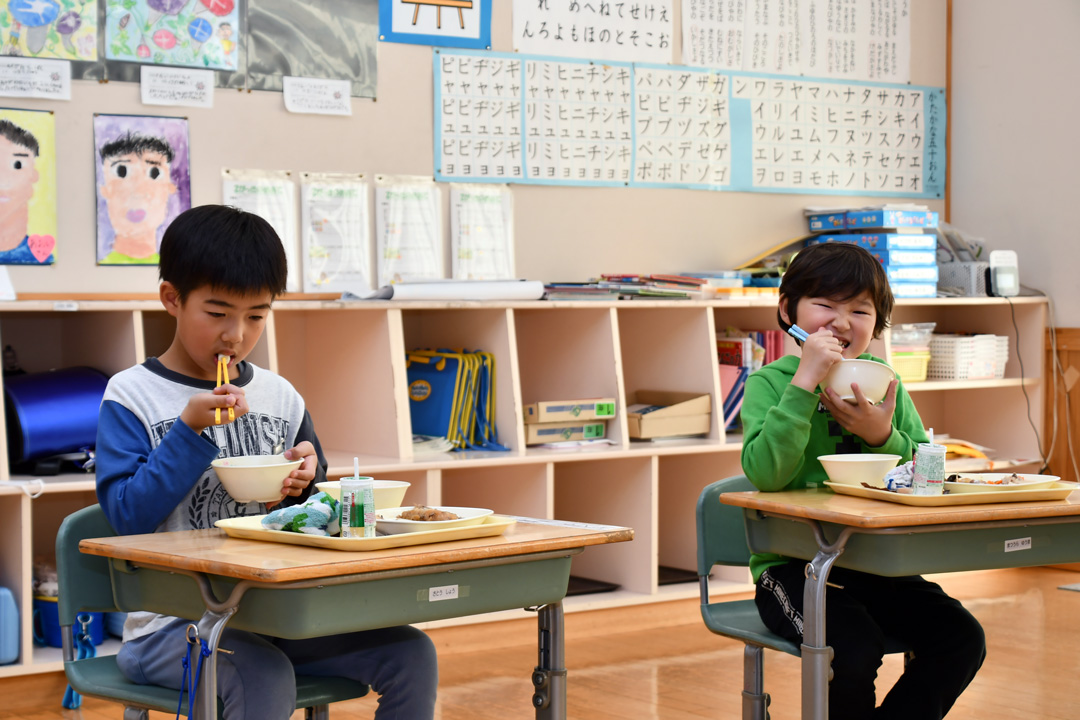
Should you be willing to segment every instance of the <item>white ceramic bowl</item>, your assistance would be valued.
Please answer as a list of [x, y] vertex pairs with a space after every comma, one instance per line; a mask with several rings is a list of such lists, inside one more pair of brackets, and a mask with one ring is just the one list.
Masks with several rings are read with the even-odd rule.
[[377, 510], [376, 526], [379, 531], [389, 534], [396, 534], [434, 530], [477, 525], [484, 522], [484, 518], [493, 514], [492, 510], [488, 509], [446, 506], [432, 506], [436, 509], [453, 513], [459, 516], [457, 520], [429, 521], [406, 520], [396, 517], [402, 512], [412, 509], [413, 505], [382, 510]]
[[289, 461], [282, 455], [257, 455], [214, 459], [211, 464], [225, 489], [233, 499], [239, 502], [274, 502], [282, 497], [283, 482], [288, 475], [302, 463], [302, 459]]
[[860, 359], [845, 359], [833, 365], [823, 382], [822, 385], [833, 389], [842, 399], [854, 402], [855, 397], [851, 387], [851, 383], [857, 383], [864, 396], [873, 403], [881, 402], [884, 398], [890, 382], [895, 378], [895, 371], [887, 365], [870, 360]]
[[[375, 509], [394, 508], [401, 506], [404, 500], [405, 494], [411, 483], [405, 481], [373, 480]], [[340, 480], [320, 482], [316, 484], [317, 489], [324, 492], [340, 501]]]
[[885, 488], [884, 477], [900, 462], [901, 456], [888, 454], [862, 453], [818, 456], [818, 459], [832, 482], [858, 486], [864, 482], [875, 487]]

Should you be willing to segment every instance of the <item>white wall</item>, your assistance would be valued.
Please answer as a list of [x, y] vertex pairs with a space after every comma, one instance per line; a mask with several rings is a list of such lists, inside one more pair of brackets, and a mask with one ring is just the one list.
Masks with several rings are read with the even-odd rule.
[[989, 249], [1012, 249], [1018, 252], [1021, 282], [1053, 296], [1058, 326], [1080, 328], [1080, 219], [1077, 215], [1080, 177], [1080, 3], [1076, 0], [953, 0], [953, 21], [951, 222], [960, 229], [986, 239]]
[[[354, 99], [352, 118], [291, 115], [284, 110], [280, 93], [217, 90], [213, 110], [142, 107], [137, 84], [74, 81], [71, 103], [0, 100], [3, 106], [56, 110], [59, 224], [56, 266], [9, 268], [17, 292], [68, 293], [155, 293], [157, 268], [95, 266], [95, 207], [92, 118], [94, 112], [179, 115], [190, 117], [192, 204], [221, 202], [221, 167], [324, 172], [349, 172], [433, 175], [432, 48], [382, 42], [378, 48], [378, 99]], [[519, 185], [514, 186], [518, 273], [525, 278], [545, 280], [583, 280], [603, 272], [663, 272], [734, 267], [776, 244], [805, 234], [803, 206], [866, 203], [867, 198], [657, 189], [612, 189]], [[912, 0], [912, 83], [943, 87], [946, 80], [946, 0]], [[511, 52], [511, 0], [493, 2], [493, 50]], [[448, 202], [444, 202], [445, 228], [449, 228]], [[944, 203], [935, 200], [930, 207], [940, 211]], [[682, 57], [678, 41], [672, 57]], [[676, 1], [675, 28], [681, 22]]]

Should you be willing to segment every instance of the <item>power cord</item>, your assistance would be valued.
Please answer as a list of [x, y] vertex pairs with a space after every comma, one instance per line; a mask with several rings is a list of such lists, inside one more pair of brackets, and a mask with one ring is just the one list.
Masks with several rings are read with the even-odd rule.
[[1043, 453], [1042, 441], [1038, 429], [1031, 416], [1031, 401], [1025, 383], [1025, 374], [1022, 354], [1020, 351], [1020, 333], [1015, 314], [1015, 307], [1009, 297], [1004, 297], [1010, 308], [1010, 314], [1015, 336], [1015, 340], [1020, 371], [1020, 386], [1025, 398], [1027, 413], [1027, 419], [1035, 435], [1040, 458], [1042, 463], [1039, 474], [1043, 474], [1047, 466], [1047, 455]]

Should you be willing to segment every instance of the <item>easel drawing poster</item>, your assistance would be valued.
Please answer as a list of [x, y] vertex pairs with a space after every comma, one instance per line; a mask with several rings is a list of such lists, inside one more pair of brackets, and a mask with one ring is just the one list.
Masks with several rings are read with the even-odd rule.
[[54, 263], [56, 238], [56, 186], [54, 117], [51, 112], [8, 109], [0, 109], [0, 264], [41, 265]]
[[180, 213], [190, 208], [190, 190], [188, 124], [187, 118], [145, 116], [99, 115], [94, 116], [97, 201], [97, 258], [100, 265], [157, 264], [161, 238], [167, 225]]
[[0, 30], [3, 36], [3, 55], [90, 61], [97, 60], [97, 0], [10, 0], [0, 7]]
[[236, 70], [238, 63], [237, 43], [239, 28], [239, 13], [235, 0], [104, 0], [106, 4], [105, 45], [107, 59], [144, 63], [227, 70]]
[[490, 49], [492, 0], [379, 0], [379, 40], [392, 42], [481, 49]]

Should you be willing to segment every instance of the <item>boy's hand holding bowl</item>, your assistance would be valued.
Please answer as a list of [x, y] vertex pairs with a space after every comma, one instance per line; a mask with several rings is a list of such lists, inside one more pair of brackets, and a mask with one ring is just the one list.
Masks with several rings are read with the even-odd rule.
[[833, 365], [822, 382], [822, 386], [833, 390], [840, 399], [853, 403], [857, 402], [856, 395], [852, 387], [853, 383], [857, 385], [859, 390], [870, 403], [877, 404], [884, 399], [891, 383], [896, 377], [894, 370], [886, 364], [864, 359], [843, 359]]

